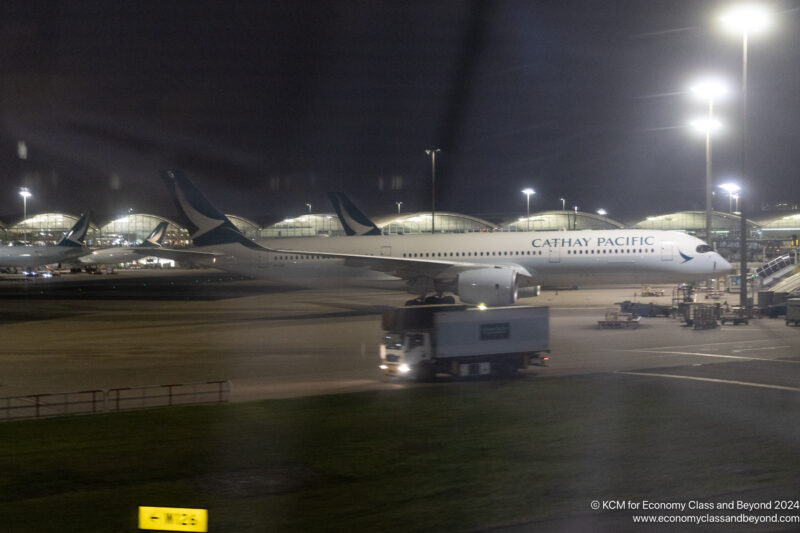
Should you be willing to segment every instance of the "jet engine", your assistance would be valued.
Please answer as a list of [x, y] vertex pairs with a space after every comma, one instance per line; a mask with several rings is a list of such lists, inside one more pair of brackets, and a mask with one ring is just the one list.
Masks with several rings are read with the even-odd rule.
[[484, 304], [488, 306], [499, 306], [510, 305], [516, 302], [518, 294], [518, 282], [516, 272], [508, 268], [484, 268], [486, 269], [470, 270], [458, 275], [458, 294], [461, 301], [465, 303], [476, 304]]

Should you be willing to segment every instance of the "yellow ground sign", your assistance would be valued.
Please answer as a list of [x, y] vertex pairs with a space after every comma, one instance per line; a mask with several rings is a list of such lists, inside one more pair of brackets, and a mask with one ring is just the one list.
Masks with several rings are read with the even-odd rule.
[[206, 509], [169, 508], [159, 507], [147, 507], [139, 506], [139, 529], [165, 531], [207, 532], [208, 514]]

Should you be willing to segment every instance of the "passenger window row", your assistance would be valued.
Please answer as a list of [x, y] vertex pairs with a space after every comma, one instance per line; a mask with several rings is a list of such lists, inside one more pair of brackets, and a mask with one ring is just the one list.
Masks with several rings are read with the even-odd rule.
[[277, 255], [273, 257], [273, 260], [278, 261], [283, 261], [306, 260], [320, 260], [333, 259], [329, 257], [311, 255], [283, 255], [277, 256]]
[[[602, 249], [604, 250], [568, 250], [567, 253], [569, 255], [576, 255], [605, 254], [612, 254], [612, 250]], [[616, 249], [613, 250], [613, 254], [626, 254], [637, 253], [637, 249], [626, 249], [622, 250]], [[648, 249], [638, 249], [638, 254], [655, 253], [655, 248]]]
[[[497, 251], [493, 252], [451, 252], [447, 253], [435, 252], [403, 253], [402, 257], [414, 258], [443, 257], [460, 257], [509, 256], [542, 255], [542, 250], [536, 250], [532, 251], [507, 251], [501, 252]], [[566, 250], [567, 255], [622, 254], [626, 254], [637, 253], [637, 249], [609, 250], [604, 249], [602, 250]], [[638, 249], [638, 253], [642, 254], [651, 253], [656, 253], [654, 248], [648, 249]]]
[[507, 256], [542, 255], [542, 250], [534, 251], [486, 252], [445, 252], [407, 253], [403, 253], [401, 256], [411, 258], [422, 257], [462, 257], [495, 256]]

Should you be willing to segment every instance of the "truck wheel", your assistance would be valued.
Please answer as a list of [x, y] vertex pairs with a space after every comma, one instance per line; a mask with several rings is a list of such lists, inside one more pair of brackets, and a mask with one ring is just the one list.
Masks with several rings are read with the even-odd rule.
[[497, 374], [501, 377], [505, 378], [509, 378], [515, 375], [517, 370], [517, 365], [515, 361], [511, 359], [505, 359], [497, 363]]
[[431, 382], [435, 380], [435, 373], [432, 365], [428, 361], [423, 361], [417, 365], [416, 376], [416, 380], [419, 382]]

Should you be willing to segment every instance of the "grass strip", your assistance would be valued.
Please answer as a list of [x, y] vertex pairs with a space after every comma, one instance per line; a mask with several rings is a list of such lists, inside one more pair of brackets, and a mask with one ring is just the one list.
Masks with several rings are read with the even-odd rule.
[[800, 465], [796, 394], [778, 393], [783, 408], [775, 408], [776, 393], [693, 382], [605, 374], [554, 379], [526, 377], [512, 380], [451, 383], [407, 389], [214, 406], [184, 407], [95, 416], [0, 423], [0, 522], [13, 532], [82, 532], [137, 531], [137, 506], [209, 508], [210, 531], [458, 531], [588, 513], [591, 499], [642, 499], [688, 501], [740, 489], [768, 486], [793, 480]]

